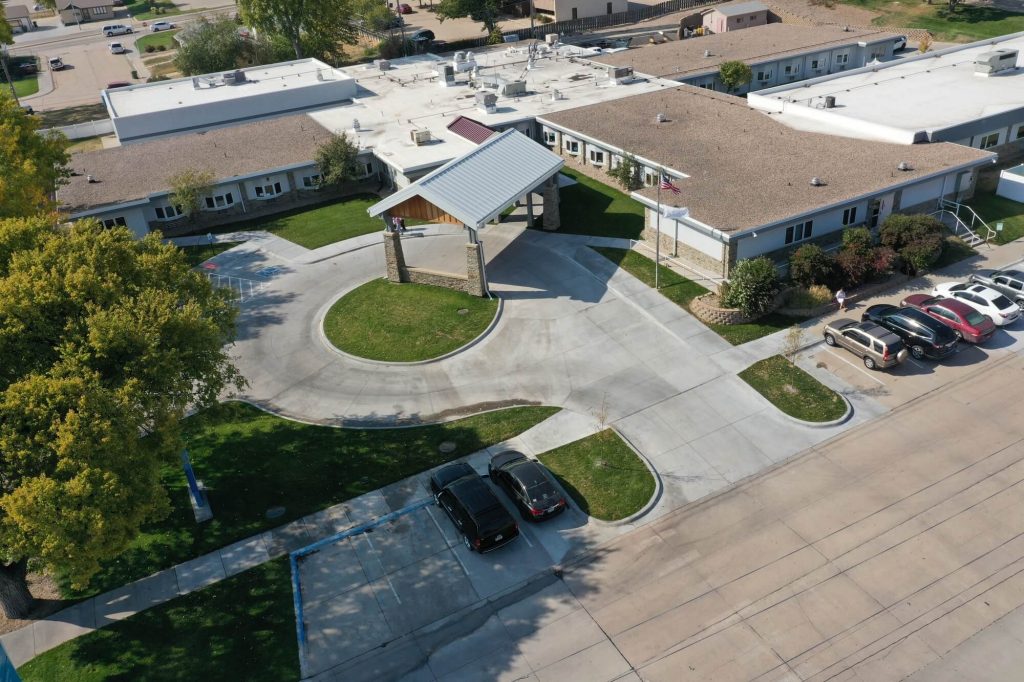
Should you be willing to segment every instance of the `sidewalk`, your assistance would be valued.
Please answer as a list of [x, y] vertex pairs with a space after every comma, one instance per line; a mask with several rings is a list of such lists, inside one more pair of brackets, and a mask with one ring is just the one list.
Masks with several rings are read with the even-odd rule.
[[[127, 618], [139, 612], [213, 584], [319, 540], [374, 520], [406, 504], [408, 500], [377, 490], [301, 518], [274, 529], [243, 540], [76, 604], [30, 625], [1, 636], [0, 641], [14, 665], [18, 667], [42, 653], [72, 639]], [[490, 456], [503, 449], [515, 448], [534, 454], [546, 451], [577, 440], [600, 430], [600, 426], [594, 418], [563, 410], [511, 440], [470, 455], [467, 460], [479, 470], [485, 469]], [[410, 499], [423, 497], [428, 493], [424, 483], [429, 471], [387, 486], [388, 491], [406, 491]]]

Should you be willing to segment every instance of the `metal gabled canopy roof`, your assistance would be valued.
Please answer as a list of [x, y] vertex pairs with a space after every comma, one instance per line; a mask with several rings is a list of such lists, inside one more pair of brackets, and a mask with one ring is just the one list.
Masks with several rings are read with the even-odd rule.
[[563, 159], [513, 128], [492, 137], [467, 154], [451, 161], [405, 188], [392, 194], [368, 209], [369, 216], [375, 217], [417, 195], [471, 228], [479, 229], [499, 215], [501, 211], [555, 173], [564, 165]]

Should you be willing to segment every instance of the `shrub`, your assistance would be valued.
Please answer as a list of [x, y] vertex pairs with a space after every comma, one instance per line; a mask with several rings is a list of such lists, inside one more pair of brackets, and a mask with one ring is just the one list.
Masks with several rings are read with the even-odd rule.
[[843, 248], [847, 248], [863, 250], [870, 249], [873, 245], [874, 240], [869, 229], [865, 227], [849, 228], [844, 231], [842, 237]]
[[379, 42], [377, 48], [377, 52], [380, 59], [393, 59], [404, 56], [406, 54], [413, 54], [415, 49], [411, 41], [403, 41], [398, 37], [390, 37]]
[[882, 244], [896, 252], [903, 261], [906, 270], [911, 274], [931, 267], [938, 259], [941, 254], [943, 242], [943, 224], [936, 219], [923, 214], [911, 215], [894, 214], [887, 218], [882, 227], [880, 237]]
[[492, 31], [489, 35], [487, 39], [487, 45], [493, 45], [501, 44], [505, 41], [500, 27], [496, 25]]
[[844, 248], [837, 254], [836, 263], [843, 276], [843, 285], [852, 287], [862, 283], [868, 279], [873, 272], [872, 252], [859, 249], [850, 249]]
[[167, 46], [163, 44], [159, 44], [155, 47], [157, 51], [162, 52], [167, 50]]
[[899, 253], [909, 274], [915, 274], [920, 271], [927, 270], [936, 263], [941, 254], [944, 240], [940, 235], [931, 235], [905, 245]]
[[834, 259], [819, 246], [814, 244], [807, 244], [800, 246], [789, 258], [789, 275], [792, 280], [803, 287], [808, 287], [815, 284], [824, 284], [830, 282], [835, 266]]
[[156, 47], [155, 46], [150, 44], [145, 47], [145, 52], [148, 53], [152, 53], [156, 51]]
[[787, 306], [794, 308], [815, 308], [831, 302], [834, 297], [830, 288], [822, 284], [816, 284], [808, 287], [798, 287], [791, 289], [787, 294]]
[[722, 301], [725, 306], [739, 309], [747, 317], [757, 317], [765, 314], [773, 308], [778, 289], [778, 275], [774, 264], [769, 258], [762, 256], [757, 258], [740, 260], [733, 270], [727, 295]]
[[550, 15], [544, 14], [537, 14], [536, 17], [540, 24], [548, 24], [553, 22], [554, 20]]

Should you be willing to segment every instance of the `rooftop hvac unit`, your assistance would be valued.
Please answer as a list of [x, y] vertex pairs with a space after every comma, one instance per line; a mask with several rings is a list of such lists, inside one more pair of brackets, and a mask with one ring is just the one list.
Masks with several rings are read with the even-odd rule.
[[521, 80], [511, 81], [502, 83], [499, 89], [499, 93], [504, 96], [509, 97], [522, 96], [527, 94], [526, 82]]
[[559, 41], [559, 34], [555, 33], [550, 33], [545, 35], [545, 42], [548, 46], [552, 46], [556, 45]]
[[452, 64], [456, 73], [460, 73], [470, 71], [477, 66], [473, 52], [456, 52], [453, 58]]
[[241, 70], [237, 70], [233, 72], [223, 74], [223, 80], [226, 85], [238, 85], [247, 82], [247, 78], [245, 72]]
[[478, 91], [475, 96], [476, 105], [478, 109], [486, 113], [496, 113], [496, 108], [497, 96], [490, 92], [486, 92]]
[[980, 54], [975, 60], [975, 75], [989, 76], [1015, 68], [1018, 56], [1018, 50], [1012, 49], [1000, 49]]
[[835, 96], [830, 95], [825, 97], [824, 106], [828, 109], [835, 108], [836, 104], [836, 100]]
[[431, 140], [431, 132], [427, 129], [415, 129], [410, 131], [410, 137], [416, 146], [421, 146], [430, 142]]
[[439, 84], [443, 87], [449, 87], [455, 84], [455, 72], [454, 67], [450, 64], [439, 64], [436, 69]]
[[622, 84], [630, 81], [633, 79], [634, 73], [633, 68], [628, 66], [622, 66], [618, 67], [609, 67], [609, 78], [616, 84]]
[[378, 59], [373, 62], [375, 68], [381, 71], [388, 71], [390, 68], [390, 61], [385, 59]]

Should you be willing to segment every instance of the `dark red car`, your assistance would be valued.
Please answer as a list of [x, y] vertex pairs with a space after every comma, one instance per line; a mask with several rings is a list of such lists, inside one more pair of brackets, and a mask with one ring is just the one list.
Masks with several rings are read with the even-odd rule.
[[402, 3], [398, 5], [398, 12], [401, 14], [409, 14], [413, 13], [413, 8], [408, 4]]
[[991, 318], [960, 301], [955, 299], [933, 297], [926, 294], [915, 294], [905, 298], [899, 305], [918, 309], [953, 329], [959, 338], [970, 343], [980, 344], [986, 341], [994, 334], [996, 327]]

